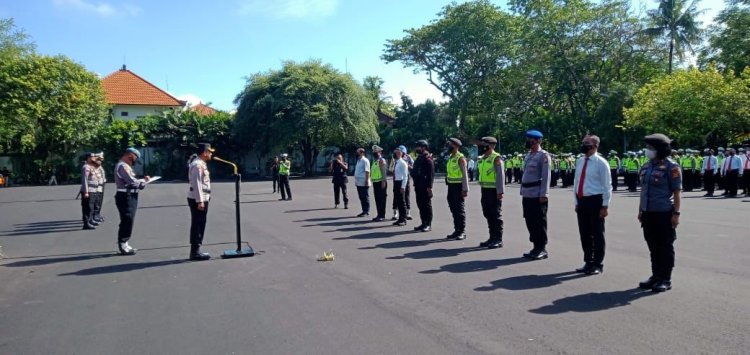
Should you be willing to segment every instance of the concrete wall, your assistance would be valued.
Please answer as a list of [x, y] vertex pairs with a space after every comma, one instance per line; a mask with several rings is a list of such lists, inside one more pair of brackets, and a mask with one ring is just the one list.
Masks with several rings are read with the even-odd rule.
[[[149, 115], [159, 115], [166, 110], [170, 108], [179, 109], [182, 108], [178, 106], [174, 107], [160, 106], [153, 106], [131, 105], [114, 105], [112, 109], [113, 118], [117, 119], [126, 120], [133, 120], [145, 117]], [[127, 117], [122, 115], [127, 112]]]

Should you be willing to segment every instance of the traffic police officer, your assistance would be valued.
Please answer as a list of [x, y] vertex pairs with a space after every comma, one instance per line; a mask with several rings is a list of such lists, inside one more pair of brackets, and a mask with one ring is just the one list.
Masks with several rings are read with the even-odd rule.
[[147, 182], [150, 181], [150, 177], [146, 176], [142, 179], [137, 179], [132, 167], [140, 157], [140, 152], [134, 148], [128, 148], [123, 155], [118, 163], [115, 167], [114, 173], [117, 190], [115, 197], [116, 204], [120, 217], [120, 223], [118, 231], [118, 250], [121, 255], [134, 255], [136, 250], [129, 245], [137, 209], [139, 191], [145, 188]]
[[680, 165], [669, 159], [671, 149], [670, 145], [671, 141], [668, 137], [662, 134], [653, 134], [645, 137], [645, 142], [647, 146], [646, 154], [649, 161], [640, 169], [641, 190], [638, 216], [650, 253], [652, 276], [638, 286], [643, 289], [650, 289], [655, 292], [661, 292], [671, 289], [671, 276], [675, 261], [674, 244], [676, 237], [676, 228], [679, 223], [680, 209], [680, 195], [682, 180]]
[[503, 223], [501, 215], [502, 207], [502, 200], [505, 190], [505, 171], [503, 162], [500, 156], [494, 149], [497, 143], [496, 137], [482, 137], [480, 148], [483, 154], [478, 157], [477, 167], [479, 174], [479, 184], [481, 188], [481, 203], [483, 214], [487, 221], [489, 232], [489, 237], [487, 241], [480, 243], [480, 247], [485, 247], [493, 249], [502, 247], [503, 227]]
[[189, 239], [191, 247], [189, 257], [190, 260], [206, 260], [210, 259], [209, 253], [203, 253], [199, 250], [203, 242], [211, 191], [210, 174], [206, 162], [210, 160], [214, 151], [210, 144], [206, 143], [199, 143], [195, 155], [189, 165], [188, 180], [189, 178], [189, 190], [187, 196], [187, 200], [191, 216], [191, 223]]
[[290, 172], [291, 166], [291, 162], [288, 158], [288, 154], [284, 153], [281, 157], [281, 161], [279, 164], [279, 189], [281, 193], [281, 201], [287, 200], [292, 201], [292, 196], [290, 188], [289, 179]]
[[536, 130], [528, 130], [526, 134], [526, 146], [529, 150], [524, 160], [524, 169], [521, 181], [520, 193], [522, 197], [523, 213], [533, 247], [531, 251], [522, 255], [526, 258], [534, 260], [546, 259], [548, 255], [546, 249], [547, 239], [547, 214], [548, 206], [550, 170], [549, 166], [550, 160], [549, 154], [541, 148], [542, 133]]
[[[682, 169], [683, 183], [683, 190], [687, 192], [692, 191], [693, 179], [694, 174], [697, 167], [697, 162], [690, 149], [687, 149], [678, 161]], [[683, 153], [681, 149], [679, 153]]]
[[95, 158], [93, 153], [88, 152], [84, 155], [86, 160], [81, 169], [81, 188], [80, 190], [82, 198], [81, 200], [82, 212], [83, 230], [93, 230], [98, 223], [93, 220], [93, 214], [99, 180], [96, 177], [96, 169], [94, 165]]
[[463, 143], [457, 138], [450, 138], [447, 143], [450, 150], [450, 156], [448, 160], [446, 169], [447, 175], [446, 180], [448, 187], [448, 191], [447, 198], [450, 210], [452, 214], [454, 226], [454, 232], [448, 235], [446, 239], [451, 239], [462, 240], [466, 238], [465, 230], [466, 224], [465, 205], [464, 201], [468, 194], [469, 189], [467, 167], [467, 162], [463, 154], [459, 150]]
[[610, 174], [612, 185], [613, 191], [617, 191], [619, 183], [618, 180], [618, 176], [619, 172], [622, 168], [622, 162], [618, 156], [616, 151], [612, 150], [609, 153], [608, 162], [610, 170]]
[[372, 147], [373, 155], [373, 160], [370, 169], [370, 177], [372, 184], [377, 213], [375, 218], [371, 221], [379, 222], [385, 220], [386, 213], [387, 193], [387, 165], [386, 160], [382, 157], [383, 148], [374, 144]]

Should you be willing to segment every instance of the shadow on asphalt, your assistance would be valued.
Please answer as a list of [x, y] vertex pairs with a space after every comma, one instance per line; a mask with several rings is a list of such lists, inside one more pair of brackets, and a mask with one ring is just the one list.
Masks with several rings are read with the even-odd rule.
[[67, 198], [63, 199], [55, 199], [39, 200], [35, 200], [15, 201], [4, 201], [0, 202], [0, 204], [4, 204], [25, 203], [38, 203], [47, 202], [68, 201], [74, 201], [77, 199], [73, 198]]
[[88, 276], [106, 274], [127, 272], [145, 269], [193, 262], [186, 259], [182, 259], [178, 260], [171, 260], [151, 262], [147, 262], [135, 263], [112, 265], [83, 269], [75, 272], [58, 274], [58, 276]]
[[79, 220], [60, 220], [58, 221], [48, 221], [28, 223], [19, 224], [15, 224], [13, 230], [0, 232], [0, 236], [36, 235], [41, 234], [55, 233], [75, 231], [80, 231], [83, 223]]
[[530, 275], [511, 277], [494, 281], [488, 286], [484, 286], [476, 288], [475, 291], [493, 291], [499, 289], [504, 289], [517, 291], [544, 288], [550, 287], [562, 284], [563, 282], [580, 278], [587, 277], [587, 275], [573, 271], [566, 272], [544, 275]]
[[186, 204], [182, 204], [166, 205], [145, 206], [141, 207], [139, 205], [138, 209], [150, 209], [167, 208], [184, 207], [188, 207], [187, 202]]
[[493, 270], [503, 266], [507, 266], [515, 264], [530, 262], [530, 260], [518, 257], [520, 258], [512, 258], [496, 260], [480, 260], [457, 263], [441, 266], [440, 269], [420, 271], [423, 274], [435, 274], [444, 272], [455, 273], [460, 273], [479, 272]]
[[416, 232], [409, 230], [398, 230], [400, 231], [384, 232], [377, 232], [361, 234], [351, 235], [353, 236], [346, 237], [332, 238], [335, 240], [364, 240], [371, 239], [388, 238], [400, 235], [411, 234]]
[[349, 221], [344, 221], [326, 222], [314, 224], [307, 224], [301, 226], [303, 227], [327, 226], [332, 227], [342, 226], [353, 225], [357, 225], [373, 223], [373, 222], [368, 219], [369, 220]]
[[[380, 225], [374, 226], [370, 224], [366, 225], [360, 226], [359, 227], [355, 227], [341, 228], [332, 230], [324, 231], [329, 233], [338, 232], [356, 232], [360, 231], [378, 229], [390, 227], [394, 227], [391, 225]], [[378, 222], [370, 222], [373, 223], [373, 224]]]
[[359, 218], [361, 217], [351, 216], [343, 216], [339, 217], [331, 217], [313, 218], [293, 221], [293, 222], [300, 223], [308, 222], [312, 223], [313, 222], [321, 222], [338, 220], [345, 219], [350, 219]]
[[273, 199], [275, 200], [267, 200], [249, 201], [242, 201], [241, 204], [252, 204], [261, 203], [278, 202], [283, 202], [277, 199]]
[[567, 297], [556, 300], [552, 304], [535, 309], [529, 310], [529, 312], [538, 314], [549, 315], [561, 314], [569, 312], [596, 312], [629, 305], [635, 300], [656, 294], [650, 291], [638, 289], [630, 289], [630, 290], [596, 293], [591, 293]]
[[449, 241], [443, 237], [438, 239], [424, 240], [410, 240], [379, 244], [374, 246], [362, 247], [358, 249], [362, 250], [383, 249], [388, 249], [407, 248], [412, 247], [425, 246], [430, 244], [444, 242]]
[[297, 213], [310, 212], [319, 211], [334, 210], [334, 208], [316, 208], [314, 209], [308, 209], [292, 210], [288, 210], [284, 212], [286, 213]]
[[466, 248], [450, 249], [438, 249], [419, 251], [417, 252], [407, 253], [402, 256], [396, 256], [385, 258], [388, 259], [394, 260], [409, 259], [423, 259], [438, 258], [453, 257], [458, 256], [465, 253], [479, 251], [483, 251], [488, 250], [487, 248], [475, 247], [464, 247]]

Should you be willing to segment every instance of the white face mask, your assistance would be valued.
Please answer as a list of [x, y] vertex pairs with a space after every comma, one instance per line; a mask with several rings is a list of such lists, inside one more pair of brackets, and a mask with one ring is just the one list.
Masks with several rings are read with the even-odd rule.
[[647, 149], [645, 153], [646, 157], [649, 159], [655, 159], [656, 157], [656, 151], [654, 150]]

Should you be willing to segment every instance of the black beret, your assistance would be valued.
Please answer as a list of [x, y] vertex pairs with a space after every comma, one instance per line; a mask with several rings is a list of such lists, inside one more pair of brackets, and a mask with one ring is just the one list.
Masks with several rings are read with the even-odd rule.
[[497, 139], [493, 137], [484, 137], [480, 139], [482, 140], [481, 141], [487, 144], [497, 144]]
[[454, 144], [460, 147], [462, 146], [462, 142], [459, 139], [455, 138], [449, 138], [448, 141], [449, 142]]
[[416, 141], [415, 145], [418, 147], [429, 147], [429, 145], [427, 141], [423, 139], [421, 140]]
[[654, 146], [668, 146], [670, 145], [672, 141], [670, 138], [663, 134], [659, 133], [655, 134], [652, 134], [645, 137], [644, 138], [645, 143], [650, 144]]

